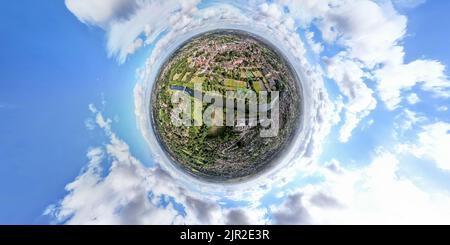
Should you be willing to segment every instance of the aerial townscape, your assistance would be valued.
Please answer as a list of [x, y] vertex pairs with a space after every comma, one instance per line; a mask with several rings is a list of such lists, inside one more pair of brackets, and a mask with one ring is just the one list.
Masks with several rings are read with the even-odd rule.
[[[161, 68], [153, 89], [151, 105], [151, 114], [156, 135], [163, 148], [176, 165], [193, 176], [217, 182], [241, 180], [249, 178], [274, 165], [284, 151], [289, 148], [289, 143], [297, 131], [301, 112], [301, 89], [297, 78], [286, 59], [265, 41], [253, 35], [239, 31], [225, 30], [202, 34], [191, 39], [178, 48]], [[189, 110], [188, 124], [176, 123], [180, 118], [174, 116], [173, 110], [181, 105], [173, 101], [174, 93], [182, 93], [187, 99], [184, 106], [194, 108], [195, 104], [200, 105], [200, 110]], [[262, 131], [276, 127], [275, 134], [270, 137], [263, 137]], [[211, 120], [219, 121], [212, 124], [205, 123], [204, 113], [209, 109]], [[216, 100], [222, 100], [219, 105], [211, 106]], [[231, 124], [224, 119], [232, 115]], [[244, 107], [237, 107], [238, 103], [243, 103]], [[264, 102], [261, 98], [268, 98]]]

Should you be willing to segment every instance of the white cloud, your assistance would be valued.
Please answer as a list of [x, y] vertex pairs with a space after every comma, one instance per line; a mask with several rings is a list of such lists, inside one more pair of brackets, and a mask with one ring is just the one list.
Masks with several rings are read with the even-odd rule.
[[375, 75], [379, 82], [378, 87], [381, 98], [385, 101], [388, 108], [391, 109], [395, 109], [401, 101], [401, 92], [411, 88], [417, 84], [419, 84], [423, 90], [431, 92], [437, 96], [444, 97], [450, 97], [449, 87], [450, 89], [450, 82], [445, 74], [445, 66], [438, 61], [422, 60], [417, 60], [407, 64], [389, 64], [379, 70], [375, 71]]
[[[405, 37], [407, 20], [405, 16], [399, 15], [388, 2], [382, 4], [364, 0], [362, 1], [353, 1], [339, 5], [327, 14], [321, 23], [323, 36], [330, 41], [335, 40], [346, 48], [347, 58], [361, 60], [362, 67], [373, 72], [381, 98], [386, 104], [389, 109], [395, 109], [401, 100], [401, 92], [408, 89], [420, 83], [422, 88], [437, 95], [446, 97], [450, 96], [448, 89], [450, 84], [445, 73], [445, 67], [440, 62], [431, 60], [416, 60], [404, 65], [404, 48], [398, 43]], [[380, 65], [383, 67], [378, 69], [375, 65]]]
[[135, 51], [143, 46], [144, 42], [141, 38], [138, 38], [128, 47], [127, 52], [129, 54], [133, 54]]
[[130, 11], [137, 1], [133, 0], [64, 0], [67, 7], [81, 22], [102, 27], [107, 28], [108, 22], [124, 16], [126, 11]]
[[93, 120], [90, 118], [89, 118], [85, 120], [85, 127], [89, 130], [94, 130], [95, 128], [95, 124], [94, 120]]
[[[176, 0], [159, 0], [155, 1], [145, 0], [72, 0], [66, 0], [65, 2], [68, 9], [81, 21], [88, 24], [102, 27], [107, 31], [108, 39], [107, 48], [108, 46], [108, 54], [117, 58], [120, 63], [124, 63], [128, 55], [132, 54], [139, 48], [151, 42], [164, 31], [169, 28], [167, 18], [176, 13], [185, 13], [193, 10], [200, 0], [186, 0], [182, 1]], [[139, 36], [145, 36], [144, 40]]]
[[335, 1], [321, 16], [317, 24], [322, 33], [324, 40], [330, 43], [335, 42], [346, 49], [331, 58], [324, 57], [328, 76], [337, 82], [340, 90], [348, 100], [345, 106], [345, 120], [340, 132], [339, 140], [346, 143], [350, 138], [353, 130], [358, 127], [360, 121], [367, 116], [374, 110], [377, 104], [372, 90], [366, 84], [367, 80], [373, 79], [370, 72], [378, 63], [386, 62], [391, 59], [395, 59], [395, 55], [401, 49], [396, 46], [397, 42], [405, 34], [406, 18], [397, 14], [388, 6], [379, 5], [371, 1]]
[[97, 113], [96, 118], [95, 120], [99, 127], [103, 129], [110, 130], [110, 125], [112, 121], [111, 119], [107, 119], [105, 120], [101, 113]]
[[446, 193], [432, 192], [419, 188], [412, 180], [399, 176], [398, 172], [400, 163], [393, 153], [379, 151], [370, 165], [361, 169], [351, 170], [340, 168], [339, 172], [320, 170], [326, 180], [322, 184], [310, 185], [297, 189], [287, 196], [283, 204], [275, 210], [276, 218], [281, 219], [286, 222], [299, 224], [303, 223], [314, 224], [448, 224], [450, 219], [450, 211], [448, 207], [450, 203], [450, 198]]
[[278, 4], [270, 3], [272, 4], [264, 3], [259, 6], [261, 12], [267, 16], [268, 17], [278, 21], [282, 16], [283, 18], [283, 13], [281, 9]]
[[[162, 193], [169, 193], [172, 187], [168, 186], [161, 188], [152, 182], [166, 180], [163, 175], [158, 176], [158, 170], [154, 168], [146, 168], [135, 158], [131, 155], [128, 145], [117, 137], [111, 130], [110, 124], [112, 120], [104, 118], [101, 112], [95, 112], [96, 122], [110, 140], [104, 147], [90, 148], [87, 154], [89, 162], [85, 170], [72, 182], [67, 185], [66, 189], [69, 193], [56, 205], [51, 205], [44, 214], [50, 215], [58, 222], [63, 222], [67, 224], [171, 224], [177, 221], [178, 214], [174, 208], [170, 205], [166, 208], [159, 207], [158, 200]], [[155, 191], [156, 198], [149, 198], [150, 191]], [[102, 169], [109, 164], [102, 164], [102, 162], [111, 163], [108, 170]], [[105, 170], [107, 175], [102, 176]]]
[[307, 31], [305, 35], [308, 44], [312, 50], [316, 55], [320, 55], [320, 54], [324, 49], [323, 45], [319, 42], [316, 42], [314, 39], [314, 33], [310, 31]]
[[418, 157], [430, 159], [437, 164], [437, 167], [449, 171], [450, 169], [450, 155], [449, 151], [450, 147], [450, 124], [443, 122], [436, 123], [424, 126], [422, 132], [418, 134], [418, 144], [412, 148], [413, 153]]
[[303, 196], [301, 192], [296, 193], [288, 195], [285, 200], [281, 205], [273, 207], [271, 212], [273, 219], [273, 223], [280, 225], [297, 225], [310, 224], [312, 221], [308, 210], [304, 207], [303, 202]]
[[[336, 41], [341, 45], [347, 49], [348, 54], [351, 59], [355, 58], [360, 60], [370, 68], [389, 59], [393, 54], [398, 53], [396, 45], [398, 41], [404, 36], [406, 25], [406, 17], [397, 14], [393, 8], [388, 3], [382, 4], [367, 0], [358, 0], [360, 1], [346, 0], [308, 1], [292, 1], [287, 0], [279, 2], [287, 5], [294, 16], [306, 25], [313, 23], [319, 28], [325, 41], [332, 43]], [[302, 14], [309, 17], [304, 18]]]
[[226, 219], [225, 224], [230, 225], [246, 225], [263, 224], [267, 224], [268, 222], [267, 218], [265, 217], [266, 213], [266, 211], [262, 209], [252, 208], [242, 208], [238, 209], [229, 209], [226, 213]]
[[352, 132], [357, 126], [360, 121], [369, 114], [371, 110], [375, 109], [376, 105], [376, 101], [373, 95], [373, 91], [362, 81], [366, 75], [361, 67], [362, 65], [356, 61], [345, 58], [346, 54], [343, 52], [332, 58], [325, 58], [324, 61], [326, 65], [327, 73], [328, 77], [335, 80], [342, 94], [347, 97], [347, 102], [345, 104], [345, 120], [344, 124], [340, 130], [340, 135], [339, 140], [342, 142], [348, 142]]
[[420, 99], [416, 93], [411, 93], [407, 98], [408, 103], [412, 105], [414, 105], [418, 103], [419, 101], [420, 103]]
[[[186, 0], [182, 1], [176, 0], [159, 0], [157, 1], [138, 1], [138, 6], [132, 15], [125, 20], [111, 22], [108, 34], [108, 43], [107, 45], [110, 56], [117, 56], [120, 63], [124, 62], [129, 54], [133, 53], [136, 49], [137, 44], [141, 43], [141, 46], [152, 43], [161, 33], [171, 28], [176, 24], [180, 24], [181, 22], [174, 23], [169, 21], [173, 16], [185, 16], [185, 14], [195, 10], [195, 5], [201, 1], [197, 0]], [[139, 39], [143, 38], [142, 43]]]
[[377, 105], [372, 90], [365, 83], [373, 78], [371, 71], [378, 64], [394, 59], [401, 53], [402, 49], [396, 43], [404, 36], [406, 25], [406, 18], [396, 13], [389, 4], [378, 4], [374, 2], [365, 0], [357, 1], [338, 0], [318, 1], [302, 1], [280, 0], [279, 3], [288, 7], [292, 16], [305, 26], [314, 25], [319, 28], [322, 37], [328, 44], [341, 46], [345, 49], [333, 57], [325, 57], [327, 76], [336, 81], [341, 91], [348, 101], [345, 105], [345, 119], [344, 124], [340, 131], [340, 138], [341, 142], [347, 142], [351, 136], [352, 131], [358, 126], [359, 122], [373, 111]]
[[394, 128], [402, 130], [404, 132], [413, 129], [413, 128], [416, 124], [420, 122], [423, 122], [427, 119], [423, 116], [417, 113], [408, 109], [404, 109], [397, 117], [397, 122], [395, 122], [394, 127]]
[[330, 12], [331, 6], [335, 5], [340, 1], [330, 0], [321, 1], [301, 0], [278, 0], [276, 2], [283, 6], [288, 6], [292, 16], [299, 20], [302, 26], [305, 27], [309, 26], [312, 21], [316, 19], [320, 19], [324, 17], [329, 10]]
[[[320, 30], [323, 40], [334, 47], [341, 47], [345, 49], [334, 57], [325, 59], [332, 62], [327, 64], [328, 76], [336, 81], [341, 91], [344, 95], [347, 88], [365, 88], [364, 83], [375, 81], [379, 96], [390, 110], [396, 109], [402, 99], [402, 92], [407, 91], [416, 85], [420, 85], [423, 90], [433, 93], [435, 96], [446, 97], [450, 96], [449, 88], [450, 84], [445, 73], [445, 68], [440, 62], [432, 60], [416, 60], [406, 64], [404, 62], [405, 51], [401, 43], [406, 34], [407, 18], [397, 13], [390, 1], [345, 0], [310, 1], [306, 0], [297, 1], [289, 0], [279, 0], [277, 2], [289, 8], [290, 15], [305, 26], [315, 25]], [[372, 95], [364, 97], [360, 95], [367, 100], [360, 104], [358, 110], [347, 110], [345, 122], [340, 133], [340, 140], [344, 142], [348, 140], [354, 128], [358, 126], [359, 122], [375, 108]], [[395, 5], [414, 7], [423, 1], [395, 1]], [[354, 89], [355, 95], [349, 97], [349, 103], [346, 108], [354, 107], [355, 96], [360, 92]], [[363, 89], [366, 96], [371, 89]], [[345, 73], [351, 74], [345, 78]]]

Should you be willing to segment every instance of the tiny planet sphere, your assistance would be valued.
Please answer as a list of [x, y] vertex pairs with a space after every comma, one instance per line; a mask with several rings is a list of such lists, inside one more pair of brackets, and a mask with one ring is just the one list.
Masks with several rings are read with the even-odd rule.
[[301, 89], [298, 77], [284, 56], [271, 44], [260, 37], [243, 31], [229, 30], [219, 30], [201, 34], [186, 41], [167, 59], [160, 69], [153, 87], [150, 106], [153, 129], [160, 145], [176, 167], [194, 177], [213, 182], [226, 182], [239, 181], [251, 178], [263, 172], [276, 164], [289, 147], [298, 130], [301, 113]]

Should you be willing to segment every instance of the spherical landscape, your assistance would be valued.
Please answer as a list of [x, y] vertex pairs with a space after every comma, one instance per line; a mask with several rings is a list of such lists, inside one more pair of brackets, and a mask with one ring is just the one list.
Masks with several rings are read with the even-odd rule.
[[153, 88], [150, 107], [153, 126], [157, 138], [165, 152], [176, 166], [192, 176], [216, 182], [244, 180], [256, 175], [274, 165], [288, 148], [298, 129], [298, 124], [301, 114], [301, 88], [298, 78], [285, 57], [268, 42], [257, 36], [245, 32], [232, 30], [221, 30], [202, 34], [192, 38], [179, 47], [167, 60], [160, 69]]

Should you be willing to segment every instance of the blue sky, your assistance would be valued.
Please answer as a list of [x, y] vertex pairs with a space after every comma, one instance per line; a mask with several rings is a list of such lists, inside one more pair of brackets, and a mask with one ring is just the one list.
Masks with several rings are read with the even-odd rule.
[[[115, 144], [111, 135], [117, 136], [130, 149], [125, 152], [150, 174], [143, 179], [159, 178], [154, 172], [154, 160], [135, 114], [135, 89], [138, 78], [136, 69], [143, 68], [147, 59], [154, 53], [159, 39], [137, 48], [121, 62], [120, 53], [128, 43], [114, 35], [123, 30], [113, 21], [124, 17], [112, 14], [107, 17], [98, 13], [85, 13], [70, 1], [3, 1], [0, 5], [0, 169], [0, 224], [90, 223], [80, 215], [99, 211], [77, 206], [69, 216], [60, 215], [77, 196], [77, 189], [67, 192], [65, 186], [84, 176], [92, 161], [87, 155], [95, 147], [103, 149], [105, 157], [101, 161], [105, 166], [104, 178], [99, 178], [107, 184], [113, 170], [108, 169], [112, 163], [122, 163], [120, 154], [114, 155], [108, 147]], [[342, 119], [334, 124], [320, 143], [320, 154], [314, 157], [316, 167], [297, 174], [287, 183], [255, 191], [251, 194], [235, 193], [229, 196], [204, 197], [192, 190], [186, 190], [191, 194], [163, 193], [148, 203], [158, 202], [156, 210], [145, 210], [145, 214], [164, 223], [219, 223], [230, 219], [230, 212], [241, 212], [249, 220], [260, 223], [287, 222], [286, 213], [295, 216], [301, 208], [308, 208], [308, 217], [299, 216], [297, 223], [327, 223], [323, 217], [331, 211], [318, 209], [314, 204], [318, 193], [325, 193], [349, 209], [338, 213], [335, 217], [357, 215], [360, 210], [352, 206], [352, 200], [375, 200], [374, 196], [366, 197], [367, 193], [358, 194], [346, 201], [331, 196], [340, 194], [339, 190], [327, 189], [327, 182], [334, 183], [336, 177], [330, 177], [325, 167], [336, 161], [347, 175], [338, 183], [345, 183], [358, 174], [372, 176], [378, 159], [391, 159], [392, 154], [398, 162], [395, 173], [400, 179], [418, 187], [425, 194], [438, 192], [446, 200], [426, 207], [442, 207], [446, 202], [450, 189], [450, 170], [439, 167], [438, 150], [425, 147], [429, 139], [438, 141], [431, 130], [440, 128], [429, 126], [439, 122], [450, 123], [449, 111], [443, 108], [450, 105], [448, 97], [437, 97], [417, 84], [401, 92], [403, 99], [396, 109], [386, 107], [379, 89], [381, 81], [364, 78], [363, 83], [371, 90], [377, 103], [375, 108], [367, 110], [367, 115], [362, 116], [346, 142], [340, 140], [340, 130], [345, 123], [346, 103], [351, 103], [334, 77], [327, 74], [323, 56], [332, 57], [348, 47], [324, 40], [317, 20], [310, 22], [307, 28], [301, 27], [302, 17], [295, 16], [293, 10], [276, 18], [295, 18], [298, 25], [296, 32], [306, 44], [305, 32], [315, 33], [315, 41], [326, 47], [320, 55], [308, 49], [310, 63], [323, 66], [324, 87], [334, 107], [338, 107], [339, 97], [343, 97], [344, 109], [336, 114]], [[448, 30], [450, 3], [446, 1], [428, 1], [414, 8], [396, 7], [396, 15], [404, 15], [408, 18], [406, 33], [398, 42], [405, 50], [405, 65], [418, 59], [435, 60], [448, 68], [450, 61], [450, 55], [447, 51], [450, 38]], [[149, 5], [136, 7], [136, 12], [147, 10], [162, 16], [147, 20], [151, 26], [173, 8], [183, 14], [189, 13], [175, 1], [168, 1], [161, 11]], [[277, 1], [270, 1], [266, 12], [264, 3], [258, 5], [267, 19], [278, 15], [272, 13], [283, 6]], [[220, 218], [207, 220], [194, 215], [196, 211], [193, 202], [211, 211], [211, 216]], [[218, 3], [246, 8], [238, 3], [226, 1], [213, 1], [209, 4], [199, 3], [199, 8], [218, 8]], [[96, 217], [102, 223], [122, 223], [113, 213], [103, 219]], [[420, 101], [410, 105], [405, 98], [412, 93], [418, 94]], [[106, 127], [98, 125], [98, 115], [112, 120]], [[51, 204], [57, 205], [53, 215], [42, 215]], [[416, 222], [433, 222], [431, 213]], [[146, 35], [140, 32], [130, 38], [131, 42]], [[95, 185], [86, 189], [99, 194], [99, 186]], [[142, 190], [153, 193], [157, 187], [145, 186]], [[289, 210], [289, 203], [296, 200], [297, 210]], [[118, 191], [113, 200], [123, 200], [123, 193]], [[306, 204], [293, 197], [310, 197]], [[130, 13], [125, 18], [134, 21], [135, 13]], [[89, 111], [89, 104], [98, 108], [95, 112]], [[416, 117], [407, 116], [404, 111], [412, 111]], [[127, 204], [120, 204], [121, 210], [128, 210]], [[294, 4], [285, 6], [294, 10], [298, 6]], [[94, 130], [87, 127], [89, 123], [94, 124]], [[411, 128], [401, 128], [411, 122]], [[449, 144], [448, 138], [444, 138], [443, 144]], [[124, 30], [124, 36], [133, 34]], [[132, 220], [139, 224], [149, 222]], [[70, 203], [66, 208], [63, 199]], [[180, 215], [173, 215], [172, 208]], [[443, 129], [444, 136], [450, 132]], [[258, 203], [254, 207], [248, 203]], [[81, 5], [90, 3], [80, 1]], [[399, 218], [398, 223], [406, 221]], [[380, 5], [386, 1], [377, 1]], [[111, 56], [107, 53], [120, 54]]]
[[104, 33], [97, 28], [86, 26], [80, 22], [67, 9], [63, 1], [45, 1], [38, 3], [34, 1], [24, 1], [20, 3], [6, 2], [1, 4], [1, 46], [0, 104], [4, 106], [0, 110], [1, 119], [0, 126], [0, 160], [1, 164], [0, 179], [1, 206], [0, 219], [1, 223], [35, 223], [46, 222], [41, 215], [48, 205], [64, 195], [64, 186], [78, 175], [86, 160], [85, 154], [87, 147], [98, 140], [97, 135], [87, 131], [84, 122], [89, 115], [88, 104], [95, 102], [100, 104], [102, 99], [108, 100], [108, 105], [121, 119], [118, 131], [131, 131], [123, 137], [137, 138], [134, 124], [132, 95], [135, 63], [121, 65], [106, 56]]

